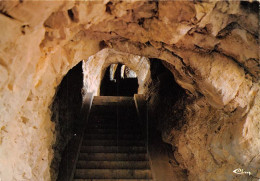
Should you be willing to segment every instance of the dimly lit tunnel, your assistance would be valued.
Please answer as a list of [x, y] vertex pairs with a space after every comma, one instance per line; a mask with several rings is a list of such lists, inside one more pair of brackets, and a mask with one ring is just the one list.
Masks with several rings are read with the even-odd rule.
[[[138, 93], [138, 74], [123, 64], [112, 64], [107, 67], [100, 83], [100, 95], [92, 97], [89, 117], [83, 116], [82, 109], [84, 93], [85, 91], [83, 85], [84, 70], [81, 62], [69, 71], [60, 84], [54, 101], [52, 105], [53, 115], [53, 120], [56, 120], [56, 129], [59, 130], [58, 141], [54, 147], [56, 157], [54, 157], [52, 164], [52, 168], [59, 169], [59, 173], [58, 180], [70, 180], [72, 176], [75, 179], [123, 179], [170, 180], [173, 175], [171, 173], [171, 165], [176, 162], [173, 157], [169, 157], [171, 154], [171, 145], [163, 142], [161, 133], [171, 124], [178, 124], [173, 120], [169, 123], [169, 119], [164, 116], [179, 99], [184, 99], [185, 95], [185, 91], [175, 82], [173, 74], [163, 65], [162, 60], [156, 59], [151, 59], [145, 63], [150, 63], [150, 72], [145, 95], [148, 101], [153, 99], [155, 106], [153, 111], [143, 100], [139, 100], [137, 95], [143, 95]], [[185, 179], [186, 170], [178, 169], [179, 174]], [[149, 164], [153, 161], [153, 165]]]
[[100, 87], [100, 95], [103, 96], [132, 96], [138, 92], [138, 79], [136, 73], [130, 69], [126, 66], [121, 64], [111, 64], [107, 69], [104, 77], [102, 80]]
[[184, 181], [258, 181], [260, 177], [260, 88], [259, 34], [259, 1], [92, 1], [17, 1], [0, 1], [0, 181], [56, 181]]

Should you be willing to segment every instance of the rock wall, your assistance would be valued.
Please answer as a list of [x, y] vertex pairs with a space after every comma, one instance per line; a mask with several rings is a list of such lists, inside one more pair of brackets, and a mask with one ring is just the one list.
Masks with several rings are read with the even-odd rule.
[[52, 145], [55, 141], [54, 129], [55, 125], [51, 120], [51, 112], [49, 108], [53, 101], [56, 89], [64, 75], [75, 65], [80, 61], [89, 57], [105, 47], [109, 47], [117, 51], [153, 58], [157, 58], [168, 62], [167, 66], [172, 72], [177, 83], [187, 91], [192, 101], [183, 102], [184, 116], [179, 118], [182, 126], [178, 129], [170, 128], [170, 132], [163, 132], [165, 140], [176, 146], [175, 155], [180, 165], [188, 170], [189, 180], [244, 180], [248, 178], [238, 177], [231, 172], [234, 168], [241, 167], [259, 175], [260, 126], [259, 121], [259, 78], [260, 74], [259, 63], [258, 38], [259, 2], [219, 1], [206, 2], [192, 1], [183, 2], [177, 1], [142, 2], [106, 1], [73, 2], [65, 1], [50, 2], [46, 1], [35, 2], [25, 1], [0, 1], [0, 125], [0, 178], [5, 181], [14, 180], [50, 180], [50, 164], [53, 157]]
[[[174, 126], [175, 129], [177, 129], [184, 125], [183, 124], [179, 125], [180, 123], [179, 118], [183, 118], [183, 111], [185, 110], [184, 106], [179, 105], [184, 105], [187, 101], [187, 98], [193, 98], [187, 92], [187, 91], [178, 85], [174, 79], [174, 77], [170, 71], [164, 65], [167, 63], [158, 59], [151, 59], [151, 68], [152, 80], [148, 90], [145, 94], [146, 98], [148, 102], [149, 118], [149, 122], [154, 130], [160, 131], [164, 135], [168, 135]], [[176, 102], [178, 102], [179, 106], [175, 106]], [[163, 140], [168, 143], [171, 144], [168, 140]]]
[[80, 62], [67, 73], [62, 80], [60, 84], [57, 89], [51, 108], [52, 115], [51, 120], [55, 125], [55, 129], [54, 133], [56, 138], [52, 148], [54, 152], [54, 156], [51, 163], [51, 179], [55, 181], [59, 171], [59, 168], [63, 151], [71, 138], [77, 133], [77, 126], [81, 124], [82, 120], [81, 116], [82, 98], [81, 92], [83, 85], [83, 79], [82, 62]]
[[84, 76], [83, 80], [84, 84], [83, 89], [86, 92], [91, 92], [95, 94], [93, 95], [100, 95], [100, 90], [101, 82], [105, 74], [106, 69], [112, 64], [121, 63], [125, 65], [131, 69], [137, 74], [138, 82], [138, 93], [141, 94], [147, 92], [148, 86], [151, 80], [150, 75], [150, 64], [148, 58], [135, 55], [116, 51], [111, 49], [105, 48], [96, 54], [92, 56], [87, 60], [83, 61], [83, 70]]

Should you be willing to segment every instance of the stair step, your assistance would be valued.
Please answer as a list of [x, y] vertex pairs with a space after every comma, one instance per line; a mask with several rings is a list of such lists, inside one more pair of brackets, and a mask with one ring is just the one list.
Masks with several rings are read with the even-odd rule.
[[147, 179], [73, 179], [73, 181], [153, 181], [153, 179], [149, 179], [151, 178]]
[[132, 119], [138, 116], [135, 109], [130, 109], [127, 107], [122, 107], [123, 110], [124, 108], [124, 112], [118, 109], [119, 105], [118, 107], [111, 108], [105, 107], [96, 107], [92, 109], [91, 108], [91, 113], [95, 118], [106, 117], [113, 117], [117, 118], [119, 116], [123, 119], [127, 115], [128, 117], [126, 118], [131, 118]]
[[126, 128], [133, 128], [140, 129], [140, 124], [136, 123], [137, 122], [133, 123], [129, 123], [125, 122], [127, 123], [122, 122], [118, 123], [110, 123], [108, 124], [96, 122], [93, 122], [89, 124], [88, 123], [87, 128], [123, 128], [121, 129]]
[[80, 178], [99, 179], [147, 179], [152, 178], [152, 175], [150, 170], [146, 169], [142, 170], [124, 169], [76, 169], [75, 175], [74, 178]]
[[121, 123], [138, 123], [139, 121], [134, 118], [131, 118], [131, 119], [127, 117], [127, 118], [122, 117], [120, 118], [116, 116], [118, 115], [112, 116], [114, 117], [110, 116], [110, 118], [104, 119], [103, 115], [102, 114], [99, 118], [99, 116], [92, 119], [92, 121], [91, 119], [89, 123], [96, 123], [101, 122], [102, 124], [109, 123], [116, 123], [114, 124]]
[[80, 150], [81, 153], [146, 153], [146, 147], [142, 146], [82, 146]]
[[86, 169], [149, 169], [149, 162], [147, 161], [78, 161], [77, 166], [76, 168], [83, 169], [83, 168]]
[[111, 130], [120, 131], [118, 132], [122, 131], [121, 132], [123, 131], [132, 132], [140, 132], [142, 131], [141, 126], [137, 127], [136, 126], [124, 125], [114, 125], [109, 126], [87, 126], [87, 130], [92, 130], [90, 129], [97, 130], [95, 129]]
[[107, 108], [94, 108], [91, 110], [91, 114], [92, 114], [94, 118], [117, 118], [117, 115], [118, 111], [115, 111], [115, 108], [111, 109]]
[[85, 146], [145, 146], [146, 143], [142, 140], [96, 140], [90, 139], [88, 140], [84, 139], [82, 145]]
[[[117, 121], [117, 117], [118, 118], [116, 113], [112, 114], [111, 113], [107, 114], [104, 114], [102, 111], [102, 114], [98, 113], [100, 114], [96, 114], [92, 112], [90, 114], [90, 121], [94, 120], [97, 121], [95, 120], [102, 121], [109, 121], [107, 122], [112, 121]], [[96, 112], [101, 112], [99, 111], [98, 111]]]
[[85, 133], [129, 133], [136, 134], [141, 132], [141, 130], [133, 130], [129, 129], [131, 130], [125, 129], [87, 129], [86, 128]]
[[139, 140], [144, 139], [144, 136], [143, 135], [125, 134], [120, 134], [122, 135], [116, 134], [85, 134], [84, 139], [88, 139], [86, 140], [91, 139], [117, 139], [117, 138], [125, 140], [134, 140], [138, 139]]
[[126, 153], [80, 153], [79, 156], [79, 160], [92, 161], [147, 161], [147, 154], [141, 153], [130, 154]]
[[104, 102], [108, 102], [123, 101], [132, 101], [134, 100], [133, 97], [127, 96], [94, 96], [93, 102], [96, 102], [94, 101], [98, 102], [99, 101]]
[[133, 106], [134, 104], [134, 102], [133, 97], [127, 97], [129, 98], [117, 99], [119, 98], [113, 99], [105, 99], [101, 98], [101, 99], [94, 98], [93, 103], [92, 101], [93, 106], [104, 106], [111, 107], [115, 105], [116, 105], [120, 104], [118, 105], [129, 106]]
[[106, 121], [102, 120], [91, 120], [87, 126], [90, 127], [97, 127], [95, 126], [102, 127], [111, 127], [124, 126], [128, 127], [129, 126], [139, 128], [140, 124], [140, 122], [132, 121], [115, 120], [109, 120], [111, 121], [105, 120]]
[[126, 108], [131, 110], [133, 109], [135, 105], [134, 102], [110, 102], [112, 103], [104, 102], [93, 102], [92, 105], [95, 109], [100, 109], [104, 108], [102, 109], [107, 108], [111, 109], [120, 108], [118, 109]]
[[133, 107], [135, 105], [133, 99], [129, 101], [128, 100], [124, 101], [116, 100], [109, 102], [108, 102], [105, 100], [94, 100], [92, 103], [92, 104], [95, 108], [96, 106], [109, 107], [118, 106], [118, 105], [126, 107]]
[[134, 106], [129, 107], [129, 106], [120, 105], [116, 105], [112, 107], [104, 106], [93, 106], [91, 109], [91, 114], [95, 116], [95, 117], [106, 116], [116, 116], [121, 115], [121, 118], [124, 118], [125, 115], [127, 115], [131, 118], [135, 117], [137, 116], [136, 109]]
[[129, 112], [134, 112], [136, 109], [134, 102], [132, 103], [127, 104], [123, 103], [119, 103], [115, 102], [111, 104], [103, 103], [105, 104], [101, 103], [100, 104], [98, 103], [92, 103], [92, 111], [96, 111], [101, 110], [103, 111], [112, 110], [113, 112], [118, 111], [116, 112], [121, 112], [125, 110], [127, 110]]

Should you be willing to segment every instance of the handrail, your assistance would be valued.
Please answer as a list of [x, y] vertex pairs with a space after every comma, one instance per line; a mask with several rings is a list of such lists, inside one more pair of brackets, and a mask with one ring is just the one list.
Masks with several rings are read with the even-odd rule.
[[79, 157], [80, 151], [82, 144], [85, 131], [87, 123], [88, 123], [89, 116], [93, 101], [94, 97], [94, 94], [92, 93], [86, 93], [83, 98], [83, 102], [81, 110], [82, 121], [83, 125], [83, 129], [81, 131], [80, 136], [80, 140], [77, 151], [75, 158], [75, 161], [72, 170], [69, 180], [70, 181], [72, 181], [74, 177], [74, 174], [76, 169], [76, 165]]
[[148, 121], [148, 112], [147, 103], [144, 95], [142, 94], [134, 94], [134, 100], [136, 109], [139, 119], [142, 124], [146, 124], [145, 126], [147, 130], [146, 133], [148, 133], [144, 136], [146, 136], [147, 144], [146, 142], [147, 155], [149, 159], [149, 163], [151, 166], [152, 175], [154, 179], [155, 180], [156, 180], [156, 176], [152, 170], [153, 170], [152, 165], [152, 160], [151, 155], [149, 149], [149, 135], [150, 127]]
[[147, 143], [146, 145], [147, 147], [147, 151], [148, 149], [148, 144], [149, 138], [148, 131], [149, 127], [148, 123], [147, 106], [145, 96], [142, 94], [134, 94], [134, 100], [137, 113], [139, 120], [142, 126], [146, 129], [147, 129], [146, 133], [145, 137], [146, 136]]
[[140, 121], [144, 121], [141, 119], [145, 118], [143, 117], [145, 113], [146, 103], [145, 96], [142, 94], [134, 94], [134, 101], [138, 117], [140, 120]]
[[84, 120], [88, 121], [88, 117], [91, 109], [94, 97], [94, 94], [92, 93], [86, 93], [83, 97], [82, 106], [81, 110], [82, 120]]

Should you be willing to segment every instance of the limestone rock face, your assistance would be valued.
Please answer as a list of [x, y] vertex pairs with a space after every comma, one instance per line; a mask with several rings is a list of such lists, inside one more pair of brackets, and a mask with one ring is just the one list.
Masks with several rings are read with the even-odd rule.
[[[247, 180], [247, 177], [238, 177], [232, 173], [233, 169], [240, 167], [251, 172], [259, 177], [260, 159], [259, 155], [260, 145], [259, 83], [260, 71], [259, 67], [258, 34], [258, 2], [221, 1], [203, 2], [191, 1], [187, 2], [109, 1], [86, 2], [60, 1], [51, 2], [47, 1], [33, 2], [25, 1], [0, 1], [0, 164], [0, 178], [5, 181], [14, 180], [51, 180], [50, 171], [50, 164], [53, 157], [52, 145], [55, 141], [54, 125], [51, 121], [51, 112], [49, 108], [52, 103], [56, 89], [64, 75], [81, 60], [86, 60], [105, 47], [118, 51], [120, 56], [125, 53], [130, 57], [134, 55], [164, 60], [174, 76], [177, 83], [189, 92], [190, 100], [178, 105], [183, 105], [183, 117], [178, 118], [182, 126], [178, 128], [170, 127], [162, 131], [165, 141], [176, 147], [174, 154], [181, 167], [187, 169], [189, 180]], [[175, 116], [169, 112], [169, 117]]]
[[119, 52], [109, 49], [103, 49], [103, 50], [92, 56], [87, 60], [83, 62], [83, 67], [84, 81], [83, 79], [84, 84], [83, 88], [84, 92], [92, 92], [95, 96], [100, 94], [100, 90], [101, 80], [102, 80], [105, 74], [106, 69], [112, 64], [121, 63], [125, 65], [131, 69], [137, 74], [139, 87], [138, 88], [138, 94], [142, 94], [146, 92], [147, 92], [148, 86], [150, 82], [150, 64], [148, 59], [147, 58], [126, 53]]

